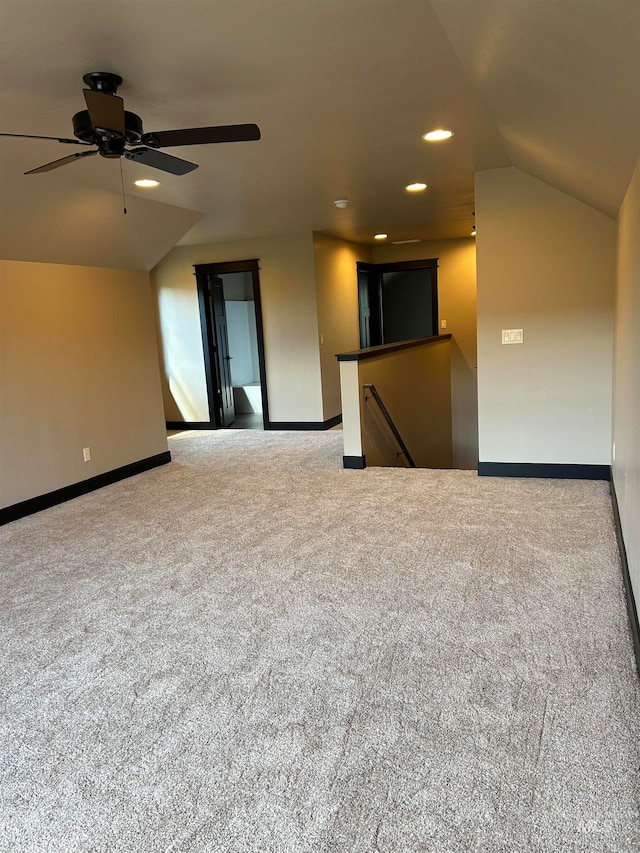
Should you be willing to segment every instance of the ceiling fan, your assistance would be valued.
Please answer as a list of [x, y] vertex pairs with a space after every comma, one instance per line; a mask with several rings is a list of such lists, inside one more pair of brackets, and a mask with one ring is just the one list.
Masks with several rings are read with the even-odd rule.
[[182, 129], [144, 133], [141, 117], [124, 109], [124, 100], [116, 94], [123, 81], [119, 75], [108, 72], [92, 72], [84, 75], [83, 80], [89, 88], [83, 90], [87, 109], [76, 113], [72, 120], [75, 139], [24, 134], [0, 133], [0, 136], [52, 140], [65, 144], [91, 146], [92, 150], [77, 152], [30, 170], [24, 174], [35, 174], [52, 170], [82, 158], [98, 155], [108, 158], [124, 158], [176, 175], [183, 175], [196, 169], [199, 165], [157, 150], [166, 147], [260, 140], [260, 130], [256, 124], [248, 124]]

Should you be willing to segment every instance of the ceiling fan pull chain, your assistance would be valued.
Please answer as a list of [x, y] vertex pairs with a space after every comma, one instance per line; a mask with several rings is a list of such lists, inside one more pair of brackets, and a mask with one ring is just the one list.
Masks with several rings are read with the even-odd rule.
[[122, 158], [119, 158], [120, 171], [121, 183], [122, 192], [123, 206], [123, 212], [125, 216], [127, 214], [126, 203], [124, 184], [123, 171], [122, 162]]

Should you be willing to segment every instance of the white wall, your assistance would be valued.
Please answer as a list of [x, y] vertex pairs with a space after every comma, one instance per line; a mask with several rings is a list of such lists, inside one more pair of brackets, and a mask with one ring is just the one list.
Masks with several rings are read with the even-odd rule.
[[227, 324], [227, 333], [231, 363], [231, 377], [232, 385], [236, 387], [260, 382], [257, 348], [253, 342], [255, 338], [255, 305], [251, 301], [225, 301], [225, 309]]
[[269, 412], [271, 421], [317, 422], [323, 420], [322, 394], [312, 239], [310, 234], [297, 234], [227, 242], [176, 247], [153, 269], [151, 276], [157, 294], [164, 377], [163, 387], [167, 420], [205, 421], [209, 419], [196, 284], [193, 264], [259, 259]]
[[[9, 506], [167, 451], [150, 283], [147, 272], [0, 260], [0, 505]], [[92, 461], [84, 463], [82, 448], [91, 447]]]
[[227, 273], [222, 276], [223, 286], [223, 292], [225, 301], [229, 300], [234, 301], [244, 301], [253, 299], [253, 294], [252, 273], [245, 271], [241, 272]]
[[613, 476], [636, 605], [640, 607], [640, 165], [639, 161], [618, 217], [618, 234], [614, 378], [613, 435], [616, 451], [613, 467]]
[[[538, 463], [611, 464], [611, 423], [615, 222], [603, 214], [513, 167], [476, 173], [475, 203], [477, 227], [479, 448], [480, 461]], [[501, 329], [523, 328], [524, 345], [501, 345]]]

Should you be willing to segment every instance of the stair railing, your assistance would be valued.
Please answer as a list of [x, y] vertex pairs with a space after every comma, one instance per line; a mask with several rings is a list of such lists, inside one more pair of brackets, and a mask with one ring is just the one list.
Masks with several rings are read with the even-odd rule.
[[[365, 390], [365, 402], [373, 398], [377, 404], [386, 422], [393, 434], [401, 449], [397, 455], [404, 455], [409, 467], [415, 468], [416, 464], [410, 454], [409, 451], [391, 417], [378, 392], [374, 385], [366, 382], [363, 386]], [[370, 396], [367, 396], [366, 391], [370, 391]]]

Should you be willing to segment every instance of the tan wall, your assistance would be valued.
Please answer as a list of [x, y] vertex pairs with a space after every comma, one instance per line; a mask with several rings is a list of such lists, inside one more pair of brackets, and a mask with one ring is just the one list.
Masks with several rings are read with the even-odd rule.
[[151, 276], [157, 294], [162, 356], [165, 374], [163, 378], [166, 416], [168, 420], [209, 421], [196, 283], [193, 264], [259, 259], [269, 411], [271, 421], [322, 421], [323, 414], [313, 252], [311, 233], [217, 243], [175, 247], [152, 271]]
[[398, 457], [399, 446], [374, 399], [364, 400], [370, 393], [362, 388], [367, 382], [374, 385], [417, 467], [436, 468], [452, 468], [451, 378], [451, 351], [449, 338], [433, 343], [406, 349], [363, 361], [359, 365], [358, 389], [362, 397], [360, 407], [362, 435], [362, 450], [368, 466], [405, 466], [404, 457]]
[[476, 257], [475, 242], [473, 238], [423, 242], [399, 246], [387, 245], [373, 247], [373, 262], [378, 263], [433, 258], [438, 258], [438, 289], [439, 317], [447, 321], [446, 333], [452, 333], [451, 356], [453, 455], [453, 467], [461, 469], [476, 469], [478, 460], [477, 401], [477, 374]]
[[613, 463], [613, 475], [636, 605], [640, 607], [640, 331], [640, 165], [639, 161], [618, 217], [618, 235], [614, 374], [613, 439], [615, 443], [615, 459]]
[[335, 354], [357, 349], [360, 345], [359, 328], [357, 277], [356, 265], [358, 261], [371, 261], [371, 247], [354, 244], [315, 231], [313, 240], [316, 290], [324, 419], [328, 420], [342, 411], [340, 392], [340, 370]]
[[[476, 219], [477, 223], [479, 448], [481, 461], [541, 463], [611, 464], [611, 418], [615, 225], [612, 219], [517, 169], [512, 167], [476, 173]], [[524, 329], [523, 345], [501, 345], [501, 329]]]
[[[161, 399], [152, 295], [147, 272], [0, 260], [0, 505], [9, 506], [168, 450]], [[83, 462], [82, 448], [91, 447], [92, 461]]]

